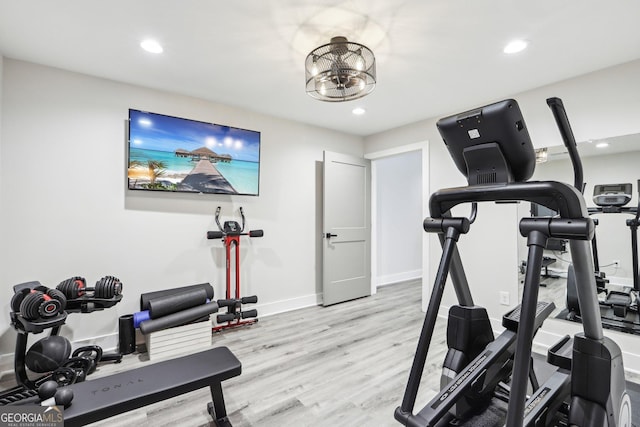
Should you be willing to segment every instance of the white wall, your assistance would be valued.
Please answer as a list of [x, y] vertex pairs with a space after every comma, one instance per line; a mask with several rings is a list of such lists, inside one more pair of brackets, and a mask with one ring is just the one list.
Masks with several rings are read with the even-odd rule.
[[[3, 70], [4, 58], [0, 51], [0, 165], [2, 158], [2, 115], [3, 93]], [[3, 203], [2, 200], [2, 175], [0, 171], [0, 223], [2, 220]]]
[[376, 254], [377, 264], [375, 281], [378, 286], [421, 277], [422, 271], [421, 229], [422, 229], [422, 151], [412, 151], [379, 159], [373, 161], [376, 179], [375, 197], [376, 203]]
[[[554, 120], [544, 100], [554, 95], [563, 99], [577, 140], [596, 139], [613, 136], [640, 133], [640, 86], [637, 82], [637, 77], [640, 73], [640, 60], [628, 63], [525, 92], [512, 96], [519, 102], [535, 147], [562, 145]], [[507, 290], [512, 298], [517, 293], [518, 275], [517, 268], [518, 236], [516, 207], [480, 205], [487, 213], [489, 223], [484, 226], [480, 217], [470, 233], [482, 233], [492, 239], [475, 248], [474, 256], [467, 256], [466, 241], [471, 242], [472, 236], [461, 237], [461, 253], [473, 294], [488, 298], [493, 308], [488, 307], [489, 314], [496, 326], [505, 309], [496, 304], [500, 291]], [[461, 111], [444, 111], [440, 116], [404, 126], [374, 135], [365, 138], [365, 153], [380, 151], [426, 139], [430, 141], [429, 177], [431, 194], [439, 188], [453, 187], [466, 184], [447, 153], [435, 126], [437, 119]], [[544, 348], [569, 330], [565, 322], [549, 319], [536, 339]], [[640, 359], [637, 344], [632, 345], [628, 336], [616, 337], [625, 354], [626, 367], [640, 371]], [[424, 276], [430, 277], [428, 287], [432, 285], [441, 251], [434, 235], [430, 240], [430, 256], [429, 271], [423, 271]], [[442, 304], [448, 305], [456, 301], [449, 285]], [[491, 234], [487, 229], [499, 224], [502, 232]], [[497, 276], [477, 274], [493, 267]], [[428, 298], [431, 289], [425, 289], [423, 295]], [[460, 110], [477, 107], [471, 104]], [[484, 104], [496, 101], [488, 98]]]
[[[241, 245], [242, 291], [244, 295], [258, 294], [260, 313], [267, 314], [317, 303], [321, 292], [321, 164], [324, 149], [362, 156], [364, 141], [360, 138], [187, 97], [138, 87], [18, 61], [4, 59], [0, 172], [1, 217], [0, 226], [0, 291], [3, 295], [0, 313], [7, 313], [13, 285], [35, 279], [52, 288], [69, 276], [82, 275], [92, 282], [107, 274], [118, 276], [124, 283], [124, 301], [110, 310], [86, 315], [71, 315], [63, 331], [74, 341], [104, 336], [114, 339], [118, 316], [137, 311], [141, 292], [205, 282], [213, 283], [218, 296], [224, 295], [224, 251], [221, 241], [207, 241], [205, 231], [215, 229], [213, 214], [219, 204], [223, 209], [223, 216], [236, 217], [239, 205], [244, 207], [250, 229], [265, 229], [264, 239], [245, 239]], [[262, 139], [260, 197], [224, 196], [132, 192], [125, 190], [126, 168], [125, 124], [129, 108], [133, 108], [260, 131]], [[0, 316], [0, 354], [12, 352], [15, 337], [6, 314]]]

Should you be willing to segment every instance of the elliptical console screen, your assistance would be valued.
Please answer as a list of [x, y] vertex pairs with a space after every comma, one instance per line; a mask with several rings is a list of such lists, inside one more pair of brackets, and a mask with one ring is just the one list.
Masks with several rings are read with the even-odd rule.
[[457, 168], [467, 177], [470, 185], [500, 183], [511, 181], [524, 182], [532, 176], [535, 166], [535, 153], [522, 114], [516, 101], [511, 98], [493, 104], [440, 119], [437, 123], [437, 127]]
[[626, 205], [631, 200], [632, 184], [628, 183], [623, 183], [621, 184], [603, 184], [594, 186], [593, 200], [596, 205], [603, 207], [607, 207], [611, 206], [620, 207]]

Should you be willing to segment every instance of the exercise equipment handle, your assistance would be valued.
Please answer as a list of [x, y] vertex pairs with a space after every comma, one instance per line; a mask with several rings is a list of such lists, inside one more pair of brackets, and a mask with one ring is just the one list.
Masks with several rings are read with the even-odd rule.
[[236, 312], [226, 313], [217, 315], [216, 320], [219, 323], [230, 322], [234, 320], [240, 319], [254, 318], [258, 316], [257, 309], [247, 310], [248, 311]]
[[226, 307], [233, 306], [239, 303], [242, 304], [248, 304], [257, 303], [259, 298], [255, 295], [251, 296], [243, 297], [239, 299], [221, 299], [217, 301], [218, 306], [221, 307]]
[[250, 230], [249, 233], [249, 237], [263, 237], [264, 235], [264, 234], [263, 230]]
[[245, 226], [245, 218], [243, 210], [242, 206], [241, 208], [240, 206], [239, 210], [242, 220], [242, 224], [240, 232], [241, 234], [244, 230]]
[[547, 98], [547, 103], [552, 112], [559, 130], [563, 139], [564, 144], [568, 151], [574, 170], [574, 187], [583, 194], [584, 189], [583, 176], [583, 170], [582, 165], [578, 151], [576, 141], [569, 122], [562, 100], [556, 97]]
[[221, 207], [219, 206], [218, 206], [215, 212], [215, 221], [220, 231], [224, 230], [219, 221], [219, 216], [221, 211]]
[[219, 231], [208, 231], [207, 234], [207, 239], [219, 239], [223, 237], [224, 236], [223, 232]]
[[256, 309], [251, 309], [253, 310], [249, 310], [241, 312], [241, 315], [242, 319], [258, 317], [258, 313]]

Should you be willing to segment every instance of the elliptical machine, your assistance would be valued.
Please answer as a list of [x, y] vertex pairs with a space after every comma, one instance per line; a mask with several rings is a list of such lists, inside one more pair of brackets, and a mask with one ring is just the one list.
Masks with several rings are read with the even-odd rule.
[[[594, 260], [597, 292], [606, 296], [600, 301], [600, 309], [603, 327], [640, 335], [640, 312], [639, 308], [640, 284], [638, 254], [638, 227], [640, 223], [640, 179], [638, 185], [638, 193], [639, 199], [637, 207], [626, 207], [631, 199], [632, 183], [598, 185], [594, 185], [593, 201], [597, 206], [588, 209], [590, 215], [607, 214], [623, 214], [632, 215], [632, 218], [626, 220], [626, 226], [630, 228], [631, 240], [633, 286], [616, 290], [608, 288], [609, 280], [599, 267], [598, 248], [595, 232], [592, 241], [592, 248]], [[568, 267], [567, 282], [567, 320], [581, 321], [581, 312], [576, 289], [576, 279], [572, 265]], [[594, 219], [596, 226], [598, 220]]]
[[[438, 234], [443, 251], [402, 403], [395, 411], [396, 421], [411, 427], [462, 425], [493, 425], [484, 420], [469, 421], [471, 417], [485, 414], [494, 401], [504, 399], [497, 391], [498, 382], [511, 378], [506, 408], [495, 422], [508, 427], [566, 425], [585, 427], [631, 427], [631, 404], [626, 389], [621, 351], [614, 341], [603, 335], [589, 244], [594, 228], [581, 193], [582, 169], [575, 142], [561, 99], [551, 97], [548, 102], [574, 165], [574, 186], [553, 181], [527, 182], [535, 168], [535, 153], [516, 100], [507, 100], [439, 120], [437, 126], [458, 169], [467, 177], [468, 186], [438, 190], [430, 199], [430, 217], [423, 220], [424, 231]], [[486, 312], [474, 304], [456, 244], [461, 236], [469, 232], [476, 210], [474, 206], [471, 217], [452, 217], [451, 208], [464, 203], [518, 201], [536, 202], [560, 213], [555, 218], [523, 218], [520, 222], [520, 233], [527, 238], [528, 253], [521, 305], [503, 317], [504, 332], [494, 340]], [[569, 239], [577, 280], [577, 290], [582, 310], [584, 332], [563, 339], [549, 350], [548, 360], [558, 368], [544, 384], [532, 384], [534, 392], [527, 397], [527, 384], [531, 371], [532, 341], [535, 332], [553, 309], [550, 303], [537, 302], [544, 248], [549, 238]], [[415, 402], [447, 278], [450, 272], [458, 301], [449, 314], [447, 341], [449, 348], [444, 364], [440, 392], [422, 409], [414, 413]]]

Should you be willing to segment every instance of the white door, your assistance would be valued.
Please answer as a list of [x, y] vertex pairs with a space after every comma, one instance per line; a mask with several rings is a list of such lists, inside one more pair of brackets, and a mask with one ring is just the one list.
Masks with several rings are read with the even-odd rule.
[[371, 295], [370, 250], [370, 161], [359, 157], [325, 151], [324, 155], [323, 240], [323, 305], [329, 305]]

